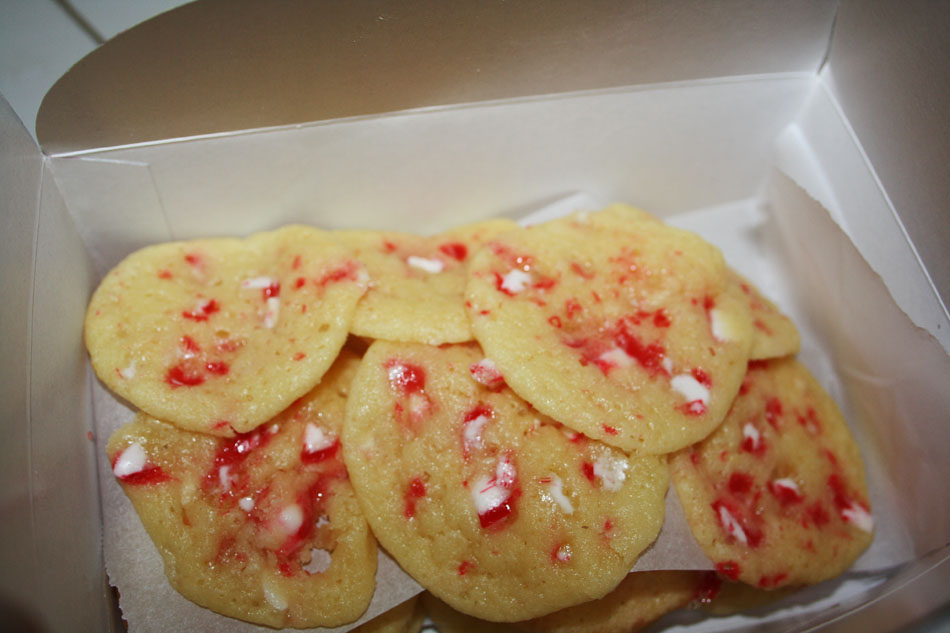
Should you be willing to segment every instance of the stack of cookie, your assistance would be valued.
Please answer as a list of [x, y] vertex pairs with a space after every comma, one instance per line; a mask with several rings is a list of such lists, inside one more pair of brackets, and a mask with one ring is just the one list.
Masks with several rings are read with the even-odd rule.
[[432, 237], [365, 231], [326, 232], [298, 225], [240, 240], [206, 240], [153, 246], [131, 255], [105, 278], [88, 307], [85, 335], [93, 366], [103, 383], [142, 411], [107, 444], [112, 469], [163, 557], [169, 582], [185, 597], [225, 615], [274, 627], [340, 626], [360, 617], [373, 594], [377, 543], [430, 593], [430, 603], [480, 621], [515, 623], [522, 630], [570, 630], [596, 620], [598, 630], [628, 631], [688, 602], [709, 600], [717, 586], [705, 572], [628, 573], [660, 532], [671, 478], [696, 540], [723, 578], [768, 590], [814, 583], [843, 572], [869, 544], [873, 531], [860, 457], [837, 407], [794, 356], [800, 343], [794, 324], [727, 265], [716, 247], [630, 207], [617, 205], [524, 228], [506, 220], [493, 220]]

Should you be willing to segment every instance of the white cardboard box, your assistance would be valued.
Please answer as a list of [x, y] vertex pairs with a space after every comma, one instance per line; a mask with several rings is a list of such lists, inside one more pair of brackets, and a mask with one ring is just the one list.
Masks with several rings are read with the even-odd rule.
[[[37, 120], [41, 153], [8, 108], [0, 110], [0, 171], [3, 283], [2, 393], [6, 412], [0, 467], [0, 608], [23, 609], [51, 630], [101, 630], [116, 626], [104, 570], [100, 511], [110, 478], [96, 478], [105, 461], [102, 392], [87, 364], [80, 331], [86, 302], [99, 277], [126, 254], [147, 243], [217, 234], [241, 235], [299, 220], [325, 227], [398, 228], [432, 232], [463, 221], [499, 214], [519, 217], [573, 193], [640, 205], [719, 244], [728, 260], [778, 300], [804, 331], [802, 356], [845, 409], [869, 463], [879, 538], [845, 581], [810, 589], [807, 600], [768, 615], [779, 629], [797, 630], [822, 623], [886, 594], [949, 556], [950, 504], [944, 504], [950, 403], [950, 322], [944, 301], [949, 295], [946, 142], [943, 113], [950, 101], [945, 67], [947, 12], [924, 2], [897, 5], [881, 2], [642, 2], [573, 2], [447, 6], [426, 2], [331, 5], [198, 2], [175, 10], [119, 36], [81, 62], [51, 90]], [[739, 618], [681, 625], [691, 631], [755, 626], [761, 621]]]

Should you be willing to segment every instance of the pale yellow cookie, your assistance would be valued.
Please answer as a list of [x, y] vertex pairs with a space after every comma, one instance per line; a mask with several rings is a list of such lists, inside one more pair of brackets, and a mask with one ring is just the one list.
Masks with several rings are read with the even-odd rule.
[[224, 615], [274, 627], [338, 626], [356, 620], [366, 609], [375, 589], [376, 545], [349, 484], [340, 449], [344, 401], [359, 359], [344, 352], [319, 386], [279, 416], [252, 431], [229, 439], [188, 432], [141, 414], [109, 439], [107, 450], [115, 475], [165, 562], [165, 572], [171, 585], [187, 599]]
[[603, 598], [553, 613], [543, 617], [518, 623], [525, 630], [540, 633], [632, 633], [639, 630], [672, 611], [684, 607], [696, 598], [704, 572], [684, 571], [649, 571], [629, 573], [618, 587]]
[[371, 278], [370, 289], [359, 303], [351, 329], [355, 335], [378, 339], [438, 344], [469, 341], [473, 337], [464, 305], [467, 263], [472, 252], [495, 235], [517, 228], [517, 224], [509, 220], [497, 219], [460, 227], [441, 235], [425, 237], [407, 233], [366, 231], [340, 231], [334, 234], [340, 242], [350, 248], [355, 256], [365, 264]]
[[437, 347], [376, 341], [367, 352], [351, 390], [343, 438], [344, 456], [353, 485], [377, 539], [407, 572], [439, 598], [463, 613], [495, 622], [530, 618], [605, 595], [621, 581], [642, 551], [656, 538], [663, 519], [667, 476], [665, 457], [634, 457], [561, 426], [530, 407], [492, 374], [477, 344]]
[[738, 285], [747, 301], [753, 321], [753, 333], [750, 359], [761, 360], [793, 355], [799, 352], [800, 336], [794, 323], [770, 300], [766, 297], [749, 281], [734, 271], [730, 271], [733, 278], [733, 283]]
[[791, 358], [752, 362], [740, 393], [724, 423], [706, 440], [677, 454], [672, 460], [675, 486], [694, 537], [723, 576], [765, 589], [814, 583], [836, 576], [845, 571], [872, 540], [873, 527], [860, 453], [837, 406], [803, 365]]
[[271, 418], [314, 387], [344, 344], [357, 301], [365, 292], [367, 280], [361, 264], [324, 232], [296, 225], [244, 239], [219, 239], [168, 243], [145, 248], [127, 257], [105, 277], [93, 296], [86, 315], [85, 340], [95, 372], [108, 388], [149, 414], [184, 429], [228, 436], [252, 429]]
[[419, 633], [425, 618], [421, 601], [417, 595], [396, 606], [353, 630], [353, 633]]
[[571, 216], [498, 236], [475, 254], [469, 268], [467, 297], [474, 335], [511, 387], [540, 411], [585, 434], [628, 451], [651, 454], [672, 452], [705, 437], [721, 422], [742, 382], [752, 337], [749, 310], [739, 288], [730, 282], [720, 251], [698, 237], [655, 221], [643, 212], [617, 204], [605, 211]]

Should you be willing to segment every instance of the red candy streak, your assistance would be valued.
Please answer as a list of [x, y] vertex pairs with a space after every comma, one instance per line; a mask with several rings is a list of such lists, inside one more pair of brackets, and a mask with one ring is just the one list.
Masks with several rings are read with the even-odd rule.
[[392, 358], [383, 365], [388, 371], [389, 378], [391, 386], [403, 395], [422, 392], [425, 387], [426, 374], [424, 369], [416, 365], [402, 362]]
[[737, 562], [731, 561], [725, 561], [716, 564], [716, 570], [723, 576], [734, 581], [738, 580], [741, 571], [741, 567]]
[[190, 387], [201, 385], [205, 382], [205, 377], [199, 373], [190, 368], [186, 367], [183, 363], [179, 363], [168, 370], [166, 374], [165, 381], [173, 388], [185, 386]]
[[467, 256], [468, 250], [465, 244], [458, 242], [449, 242], [443, 244], [438, 247], [440, 252], [458, 261], [463, 261]]
[[354, 260], [348, 260], [345, 263], [330, 269], [321, 276], [316, 282], [317, 286], [324, 287], [330, 283], [340, 282], [346, 280], [357, 280], [358, 276], [359, 266]]
[[313, 451], [308, 451], [305, 446], [300, 455], [301, 462], [305, 464], [315, 464], [326, 460], [336, 456], [340, 448], [340, 442], [337, 437], [330, 446]]
[[210, 316], [220, 310], [220, 306], [216, 300], [211, 299], [194, 310], [182, 312], [182, 316], [187, 319], [193, 320], [199, 322], [207, 321]]
[[691, 603], [699, 605], [709, 605], [718, 595], [722, 586], [722, 582], [719, 576], [713, 572], [708, 572], [703, 574], [695, 591], [691, 600]]
[[415, 516], [416, 508], [416, 504], [418, 500], [424, 498], [426, 494], [426, 485], [420, 477], [415, 477], [410, 482], [404, 495], [405, 500], [404, 515], [408, 520]]

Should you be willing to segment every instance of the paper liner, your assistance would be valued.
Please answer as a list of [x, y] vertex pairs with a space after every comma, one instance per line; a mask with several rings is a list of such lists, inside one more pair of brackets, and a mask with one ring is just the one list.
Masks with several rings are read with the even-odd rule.
[[[698, 233], [721, 248], [729, 264], [756, 284], [796, 322], [802, 334], [801, 359], [843, 408], [865, 456], [876, 533], [873, 545], [854, 565], [853, 572], [889, 569], [918, 557], [924, 544], [939, 548], [947, 526], [945, 518], [928, 531], [929, 540], [913, 539], [906, 524], [907, 509], [901, 507], [890, 476], [895, 456], [882, 454], [879, 447], [854, 418], [836, 368], [843, 367], [852, 374], [858, 370], [853, 362], [833, 362], [832, 351], [808, 315], [829, 307], [811, 305], [801, 286], [790, 283], [792, 271], [809, 266], [800, 252], [777, 256], [782, 250], [774, 217], [757, 201], [747, 200], [675, 216], [668, 223]], [[162, 560], [111, 472], [104, 446], [113, 431], [131, 420], [135, 413], [96, 382], [93, 395], [102, 497], [105, 565], [111, 583], [119, 589], [121, 610], [131, 632], [198, 630], [213, 633], [274, 630], [225, 617], [191, 603], [172, 589], [164, 576]], [[667, 495], [667, 516], [659, 537], [634, 565], [634, 571], [665, 569], [712, 569], [712, 565], [691, 536], [673, 487]], [[783, 211], [784, 223], [806, 223], [813, 230], [820, 230], [829, 248], [850, 261], [848, 274], [877, 279], [852, 247], [849, 239], [803, 191], [789, 191], [787, 198], [791, 209]], [[360, 621], [334, 629], [314, 629], [320, 631], [346, 631], [418, 593], [422, 588], [381, 550], [376, 592], [369, 608]], [[525, 218], [529, 224], [580, 209], [596, 210], [608, 200], [588, 194], [575, 194]], [[816, 594], [840, 601], [839, 591], [850, 597], [881, 581], [881, 576], [839, 581]], [[826, 607], [824, 599], [794, 606], [792, 617], [799, 620]], [[882, 284], [871, 301], [878, 310], [897, 310]], [[931, 339], [922, 345], [936, 348], [934, 363], [948, 363], [937, 342]], [[875, 385], [874, 377], [864, 376], [859, 382], [863, 389]], [[912, 333], [896, 333], [921, 337], [908, 321], [899, 325]], [[703, 630], [719, 630], [721, 620], [703, 626]], [[933, 485], [950, 480], [943, 472]], [[778, 177], [781, 186], [795, 188]], [[796, 229], [786, 226], [783, 231], [794, 234]], [[869, 371], [863, 362], [861, 371]]]

